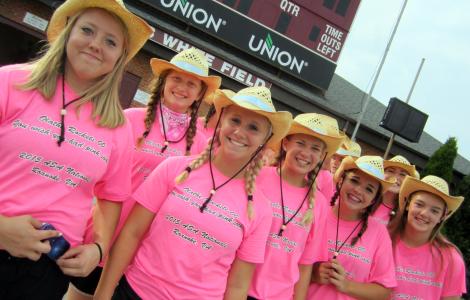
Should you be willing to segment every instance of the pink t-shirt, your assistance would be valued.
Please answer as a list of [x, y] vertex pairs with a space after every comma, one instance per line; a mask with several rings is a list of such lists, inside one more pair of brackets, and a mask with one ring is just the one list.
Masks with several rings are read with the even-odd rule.
[[216, 129], [208, 127], [204, 127], [205, 123], [205, 118], [203, 117], [199, 117], [197, 121], [197, 124], [198, 132], [200, 132], [205, 135], [206, 141], [211, 138], [213, 137], [214, 131]]
[[[131, 179], [132, 191], [135, 191], [150, 173], [163, 161], [168, 157], [177, 156], [184, 156], [186, 151], [186, 137], [177, 143], [170, 143], [166, 150], [162, 154], [161, 152], [165, 139], [161, 132], [160, 127], [161, 122], [159, 109], [157, 111], [156, 118], [152, 129], [142, 145], [141, 149], [136, 149], [135, 145], [138, 138], [142, 136], [143, 132], [146, 130], [144, 122], [146, 114], [146, 108], [129, 108], [124, 111], [125, 115], [131, 126], [133, 134], [133, 142], [130, 146], [135, 150], [131, 169], [132, 175]], [[120, 219], [116, 228], [113, 240], [114, 241], [123, 226], [135, 203], [132, 198], [128, 198], [122, 205]], [[193, 139], [193, 143], [190, 151], [192, 155], [198, 154], [206, 148], [207, 142], [203, 134], [197, 131]], [[86, 241], [93, 241], [92, 233], [93, 231], [93, 221], [90, 219], [87, 226]]]
[[376, 211], [371, 215], [371, 218], [387, 226], [390, 221], [390, 217], [391, 217], [390, 213], [392, 212], [392, 209], [389, 207], [383, 204], [380, 204]]
[[392, 299], [438, 300], [444, 297], [459, 296], [466, 292], [465, 279], [465, 265], [461, 256], [456, 249], [452, 247], [443, 249], [443, 261], [437, 248], [428, 243], [422, 246], [413, 248], [408, 246], [402, 241], [398, 240], [395, 246], [394, 253], [396, 268], [397, 287], [393, 290]]
[[333, 181], [333, 177], [330, 171], [321, 169], [318, 175], [316, 180], [317, 184], [317, 188], [324, 196], [328, 204], [329, 204], [336, 190], [336, 189], [335, 185]]
[[[247, 201], [243, 179], [236, 179], [231, 181], [217, 191], [202, 214], [199, 208], [209, 195], [212, 185], [208, 163], [190, 173], [189, 177], [182, 184], [176, 185], [174, 180], [195, 157], [174, 157], [166, 160], [157, 167], [133, 195], [134, 199], [149, 210], [156, 213], [154, 221], [136, 253], [135, 257], [125, 274], [130, 285], [139, 296], [144, 299], [223, 299], [228, 275], [231, 265], [235, 258], [252, 263], [260, 263], [264, 261], [265, 247], [272, 218], [268, 201], [258, 188], [254, 194], [255, 217], [253, 221], [249, 221], [246, 213]], [[229, 179], [213, 167], [216, 186]]]
[[[72, 104], [68, 107], [65, 119], [65, 140], [60, 147], [56, 144], [60, 131], [60, 113], [62, 106], [62, 82], [59, 78], [55, 94], [50, 101], [46, 101], [38, 91], [22, 91], [15, 86], [25, 81], [29, 73], [22, 64], [0, 68], [0, 214], [7, 216], [16, 216], [28, 214], [43, 222], [47, 222], [55, 226], [73, 246], [81, 244], [92, 204], [93, 197], [115, 201], [124, 201], [131, 194], [129, 166], [132, 160], [132, 152], [129, 146], [132, 138], [129, 124], [113, 129], [97, 126], [91, 118], [92, 104], [88, 103], [82, 106], [78, 115]], [[69, 101], [78, 97], [65, 83], [65, 100]]]
[[[350, 246], [351, 239], [355, 237], [360, 229], [361, 224], [346, 242], [339, 252], [340, 254], [337, 258], [346, 271], [348, 279], [364, 283], [377, 283], [388, 288], [392, 288], [396, 286], [396, 282], [394, 268], [395, 268], [390, 237], [385, 226], [369, 217], [367, 230], [354, 246]], [[323, 227], [326, 233], [321, 240], [316, 241], [328, 248], [329, 256], [329, 260], [332, 259], [335, 249], [337, 219], [330, 207], [323, 215], [323, 221], [317, 220], [317, 222], [325, 222]], [[307, 299], [354, 299], [340, 292], [332, 284], [322, 285], [314, 283], [310, 285]], [[359, 221], [348, 221], [340, 220], [339, 224], [338, 243], [338, 247], [342, 244], [344, 240], [352, 231]]]
[[[277, 235], [282, 224], [282, 206], [279, 183], [280, 179], [275, 167], [268, 167], [263, 169], [259, 176], [257, 187], [262, 190], [271, 203], [273, 218], [266, 249], [265, 262], [256, 267], [251, 286], [248, 295], [258, 299], [277, 299], [281, 300], [292, 299], [294, 292], [294, 286], [299, 278], [299, 264], [312, 264], [316, 261], [322, 261], [327, 259], [327, 251], [325, 247], [321, 253], [315, 252], [316, 236], [315, 237], [316, 223], [306, 226], [301, 223], [308, 206], [308, 198], [305, 202], [296, 217], [289, 222], [281, 237]], [[290, 220], [299, 207], [309, 188], [294, 187], [283, 181], [284, 208], [286, 220]], [[317, 192], [315, 198], [314, 220], [322, 209], [318, 206], [325, 205], [326, 201], [321, 193]]]
[[[160, 112], [157, 108], [157, 113], [151, 131], [143, 143], [140, 149], [136, 149], [132, 166], [132, 190], [135, 191], [148, 175], [165, 159], [172, 156], [184, 156], [186, 151], [186, 137], [177, 143], [170, 143], [165, 151], [161, 153], [165, 140], [161, 132], [160, 127], [161, 120], [160, 117]], [[146, 108], [130, 108], [125, 110], [125, 114], [132, 127], [134, 139], [134, 146], [136, 140], [146, 131], [144, 122], [146, 114]], [[207, 144], [207, 140], [204, 135], [197, 127], [197, 132], [193, 139], [193, 143], [190, 151], [192, 155], [198, 154], [206, 148]]]

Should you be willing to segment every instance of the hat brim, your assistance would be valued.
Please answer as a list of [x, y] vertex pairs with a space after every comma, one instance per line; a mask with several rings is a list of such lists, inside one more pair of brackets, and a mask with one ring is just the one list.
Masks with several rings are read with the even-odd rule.
[[395, 167], [400, 168], [404, 170], [408, 173], [409, 176], [413, 176], [414, 178], [415, 171], [415, 167], [412, 165], [408, 165], [400, 162], [384, 160], [384, 169], [388, 168], [389, 167]]
[[356, 159], [350, 156], [346, 156], [343, 160], [340, 166], [335, 173], [333, 179], [336, 184], [343, 175], [343, 173], [349, 170], [356, 169], [367, 175], [375, 180], [379, 181], [382, 187], [382, 192], [384, 192], [390, 188], [395, 182], [396, 181], [388, 181], [384, 179], [379, 178], [375, 175], [367, 170], [361, 168], [355, 163]]
[[358, 155], [352, 151], [350, 151], [339, 146], [336, 153], [333, 153], [342, 157], [350, 156], [353, 157], [358, 158], [361, 156], [359, 155]]
[[217, 91], [216, 93], [217, 95], [214, 100], [214, 104], [216, 109], [217, 118], [221, 117], [220, 116], [221, 109], [231, 105], [235, 105], [254, 112], [267, 118], [270, 122], [272, 126], [272, 132], [273, 134], [269, 140], [265, 146], [275, 151], [279, 149], [281, 140], [285, 137], [291, 125], [292, 121], [292, 117], [291, 113], [286, 111], [272, 112], [268, 112], [264, 110], [259, 109], [257, 106], [248, 104], [247, 102], [240, 103], [232, 99], [233, 96], [229, 96], [222, 91]]
[[435, 195], [439, 197], [446, 203], [447, 207], [447, 214], [445, 219], [449, 218], [460, 206], [465, 198], [461, 196], [451, 196], [444, 193], [430, 185], [418, 179], [411, 176], [406, 176], [406, 177], [402, 184], [399, 195], [399, 207], [400, 211], [403, 211], [405, 207], [405, 200], [413, 193], [418, 191], [422, 191], [430, 193]]
[[345, 135], [340, 133], [338, 136], [334, 136], [324, 135], [314, 131], [311, 129], [302, 125], [294, 120], [287, 134], [287, 135], [300, 134], [305, 134], [317, 138], [321, 140], [326, 144], [326, 148], [327, 154], [326, 159], [330, 158], [334, 154], [344, 141]]
[[52, 16], [47, 29], [47, 37], [49, 42], [53, 42], [59, 35], [66, 25], [69, 17], [72, 17], [82, 10], [89, 8], [101, 8], [111, 12], [118, 16], [123, 22], [127, 28], [129, 41], [128, 42], [128, 54], [126, 59], [126, 63], [135, 56], [137, 52], [141, 49], [148, 39], [152, 36], [154, 29], [150, 26], [142, 19], [131, 12], [113, 0], [102, 0], [98, 1], [94, 0], [68, 0], [58, 7]]
[[220, 87], [221, 83], [221, 77], [217, 76], [208, 75], [210, 76], [204, 76], [188, 71], [177, 66], [165, 60], [154, 58], [152, 58], [150, 62], [153, 74], [156, 76], [158, 76], [163, 72], [167, 70], [171, 70], [183, 73], [197, 78], [202, 81], [207, 85], [207, 89], [203, 98], [206, 103], [211, 104], [213, 103], [214, 96], [214, 92]]

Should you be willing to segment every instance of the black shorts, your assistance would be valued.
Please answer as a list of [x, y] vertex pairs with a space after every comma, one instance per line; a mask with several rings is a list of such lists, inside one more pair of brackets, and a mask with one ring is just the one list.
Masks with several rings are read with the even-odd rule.
[[14, 257], [4, 250], [0, 250], [0, 299], [5, 300], [24, 300], [28, 299], [51, 300], [61, 300], [67, 290], [69, 282], [69, 277], [63, 274], [56, 262], [50, 259], [46, 255], [42, 255], [38, 261], [33, 261], [26, 258], [20, 258]]
[[99, 266], [98, 266], [86, 277], [70, 277], [70, 282], [75, 288], [81, 292], [89, 295], [93, 295], [95, 293], [103, 268]]
[[141, 299], [128, 283], [124, 275], [123, 275], [118, 285], [115, 290], [113, 295], [112, 300], [141, 300]]

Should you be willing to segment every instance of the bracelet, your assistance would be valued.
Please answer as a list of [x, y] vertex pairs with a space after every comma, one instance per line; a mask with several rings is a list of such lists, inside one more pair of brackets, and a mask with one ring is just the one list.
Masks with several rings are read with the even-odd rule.
[[97, 247], [99, 251], [99, 255], [100, 257], [99, 261], [101, 264], [103, 257], [103, 252], [101, 247], [99, 243], [95, 242], [92, 244], [95, 244]]

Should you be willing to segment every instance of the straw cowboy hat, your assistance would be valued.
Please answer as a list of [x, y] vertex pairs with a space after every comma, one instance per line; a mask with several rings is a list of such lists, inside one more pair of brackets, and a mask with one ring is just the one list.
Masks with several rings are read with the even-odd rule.
[[383, 163], [383, 159], [378, 156], [362, 156], [356, 159], [350, 156], [346, 156], [342, 161], [340, 166], [334, 175], [334, 182], [338, 182], [343, 175], [343, 173], [349, 170], [357, 169], [369, 176], [379, 181], [382, 187], [382, 191], [386, 191], [388, 189], [394, 184], [395, 180], [391, 181], [385, 180]]
[[221, 84], [221, 78], [218, 76], [213, 76], [209, 75], [209, 65], [202, 51], [195, 48], [189, 48], [175, 55], [169, 62], [161, 59], [152, 58], [150, 62], [153, 73], [155, 76], [159, 76], [164, 70], [172, 70], [193, 76], [204, 82], [207, 86], [207, 90], [205, 94], [204, 99], [206, 102], [211, 103], [214, 95], [215, 90], [219, 88]]
[[357, 143], [351, 140], [346, 136], [343, 142], [343, 143], [338, 149], [335, 154], [342, 156], [351, 156], [357, 158], [361, 157], [361, 146]]
[[384, 167], [385, 169], [389, 167], [397, 167], [402, 169], [406, 171], [410, 177], [411, 176], [416, 177], [416, 171], [415, 166], [410, 163], [406, 158], [400, 155], [396, 155], [398, 156], [395, 156], [389, 160], [384, 160]]
[[439, 197], [446, 203], [447, 207], [447, 214], [444, 219], [448, 218], [457, 210], [464, 200], [464, 197], [460, 196], [449, 196], [449, 188], [447, 182], [443, 179], [439, 177], [431, 175], [429, 175], [420, 180], [416, 178], [409, 176], [406, 177], [401, 186], [399, 197], [399, 207], [402, 212], [407, 204], [405, 202], [410, 200], [409, 197], [412, 193], [419, 191], [424, 191], [435, 195]]
[[214, 99], [214, 103], [218, 117], [220, 117], [221, 110], [227, 106], [234, 105], [250, 110], [267, 118], [270, 122], [272, 126], [272, 136], [267, 143], [266, 146], [275, 151], [280, 148], [279, 147], [280, 142], [287, 133], [292, 122], [292, 116], [290, 112], [284, 111], [277, 112], [272, 102], [270, 90], [265, 87], [249, 87], [241, 90], [235, 94], [226, 93], [225, 90], [218, 90]]
[[345, 135], [339, 131], [337, 120], [326, 115], [314, 113], [304, 113], [296, 116], [287, 134], [287, 135], [298, 134], [306, 134], [317, 138], [323, 141], [326, 145], [327, 159], [333, 155], [344, 141]]
[[126, 8], [122, 0], [67, 0], [55, 10], [50, 20], [47, 30], [47, 37], [49, 42], [53, 42], [58, 36], [67, 24], [69, 18], [86, 8], [101, 8], [113, 13], [118, 16], [127, 27], [128, 35], [129, 39], [128, 44], [128, 54], [126, 60], [126, 64], [140, 50], [148, 39], [153, 35], [154, 29], [142, 19], [131, 12]]

